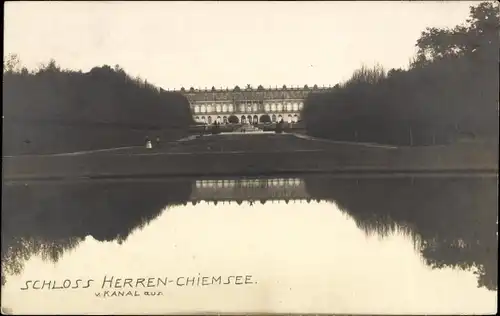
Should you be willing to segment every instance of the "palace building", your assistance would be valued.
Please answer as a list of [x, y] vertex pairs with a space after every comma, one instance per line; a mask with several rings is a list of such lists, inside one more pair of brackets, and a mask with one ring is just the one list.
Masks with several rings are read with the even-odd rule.
[[225, 89], [221, 89], [201, 90], [192, 88], [188, 90], [182, 88], [179, 92], [183, 94], [189, 100], [192, 113], [196, 122], [208, 124], [215, 122], [226, 124], [232, 120], [245, 124], [251, 124], [263, 122], [263, 117], [269, 116], [268, 120], [272, 122], [278, 122], [282, 120], [288, 123], [298, 122], [300, 119], [300, 113], [303, 108], [305, 99], [309, 93], [323, 91], [331, 88], [321, 87], [315, 86], [311, 88], [306, 86], [299, 88], [295, 87], [291, 88], [284, 86], [281, 88], [272, 88], [266, 89], [260, 86], [256, 89], [250, 87], [244, 88], [235, 87], [233, 90]]

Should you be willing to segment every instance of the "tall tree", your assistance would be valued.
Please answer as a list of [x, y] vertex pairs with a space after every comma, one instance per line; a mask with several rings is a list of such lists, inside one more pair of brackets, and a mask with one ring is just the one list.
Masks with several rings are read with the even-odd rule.
[[16, 54], [10, 54], [6, 57], [4, 57], [3, 65], [3, 69], [4, 73], [7, 72], [15, 72], [19, 70], [19, 67], [21, 63], [19, 56]]

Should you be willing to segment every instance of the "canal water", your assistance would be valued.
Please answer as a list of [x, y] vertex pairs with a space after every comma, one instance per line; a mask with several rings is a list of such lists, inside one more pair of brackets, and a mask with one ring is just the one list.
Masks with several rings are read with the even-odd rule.
[[105, 180], [9, 182], [3, 184], [2, 219], [2, 310], [16, 314], [113, 313], [119, 314], [225, 312], [375, 314], [474, 314], [495, 313], [497, 304], [498, 194], [496, 176], [388, 176], [387, 177], [363, 176], [311, 176], [293, 177]]

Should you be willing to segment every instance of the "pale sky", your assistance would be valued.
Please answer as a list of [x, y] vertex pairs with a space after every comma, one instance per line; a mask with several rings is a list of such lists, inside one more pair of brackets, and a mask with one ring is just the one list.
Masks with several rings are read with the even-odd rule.
[[471, 5], [478, 5], [478, 1], [394, 2], [312, 2], [59, 2], [55, 1], [31, 2], [9, 2], [5, 4], [4, 53], [18, 53], [23, 64], [32, 69], [53, 57], [63, 68], [87, 71], [95, 66], [120, 64], [131, 76], [139, 76], [164, 89], [177, 89], [182, 86], [203, 88], [252, 85], [274, 86], [333, 85], [348, 78], [354, 70], [364, 64], [371, 65], [378, 63], [389, 69], [393, 67], [406, 67], [416, 50], [414, 45], [421, 32], [428, 26], [451, 27], [465, 22]]

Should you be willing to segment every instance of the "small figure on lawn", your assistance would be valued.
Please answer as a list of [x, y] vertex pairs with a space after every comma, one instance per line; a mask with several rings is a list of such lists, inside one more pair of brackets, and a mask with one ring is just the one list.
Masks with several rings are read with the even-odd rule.
[[145, 144], [147, 149], [151, 149], [152, 148], [152, 144], [151, 141], [147, 135], [146, 137]]

